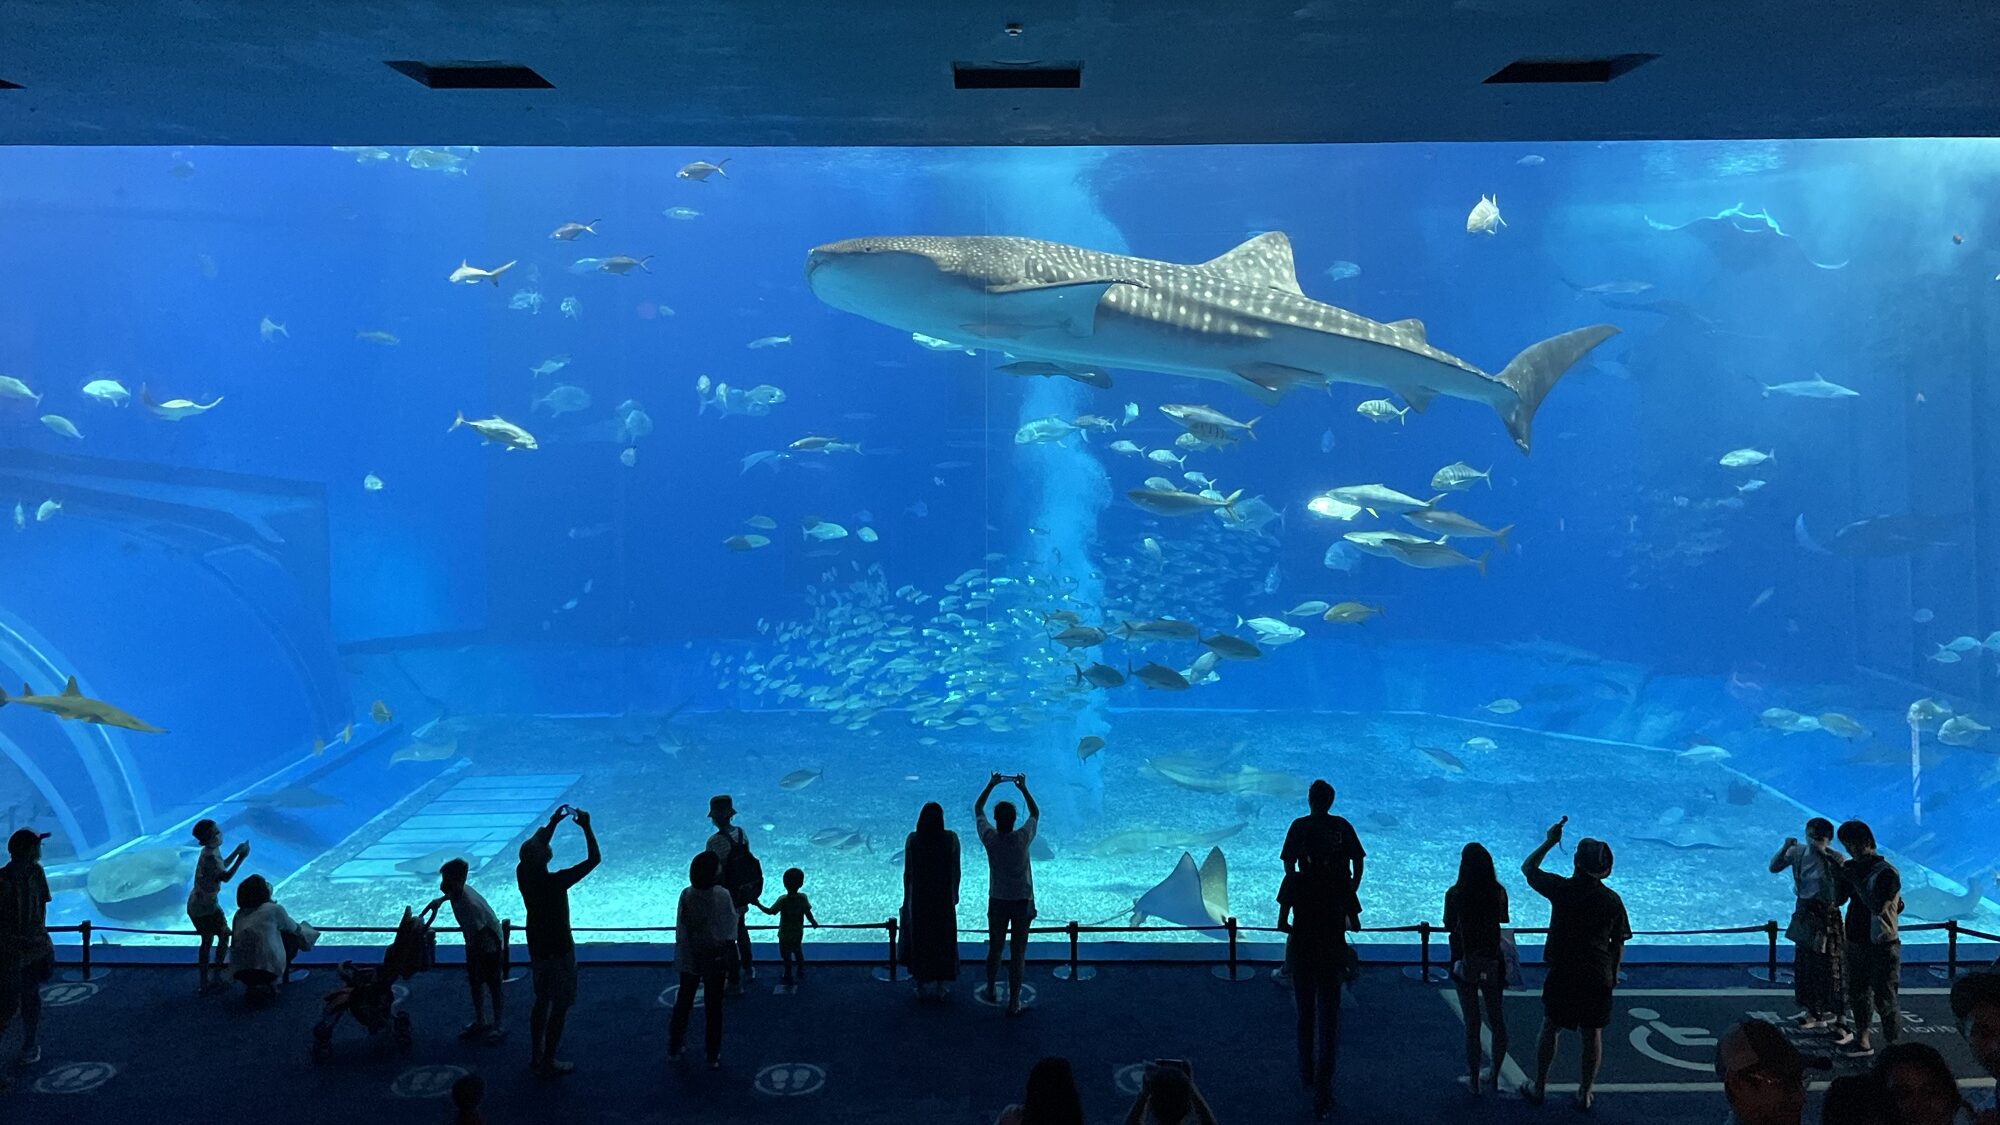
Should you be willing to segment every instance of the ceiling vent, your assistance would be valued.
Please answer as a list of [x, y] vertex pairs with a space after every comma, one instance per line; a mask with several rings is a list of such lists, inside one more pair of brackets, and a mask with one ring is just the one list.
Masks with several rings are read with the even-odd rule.
[[1484, 84], [1600, 84], [1607, 83], [1658, 57], [1653, 54], [1638, 53], [1598, 58], [1568, 59], [1523, 59], [1512, 62], [1484, 80]]
[[453, 90], [552, 89], [553, 85], [531, 68], [516, 64], [493, 61], [463, 61], [429, 62], [406, 60], [392, 60], [385, 63], [389, 67], [430, 89]]
[[1058, 62], [1002, 63], [997, 62], [981, 63], [953, 62], [954, 88], [961, 90], [1080, 89], [1081, 62]]

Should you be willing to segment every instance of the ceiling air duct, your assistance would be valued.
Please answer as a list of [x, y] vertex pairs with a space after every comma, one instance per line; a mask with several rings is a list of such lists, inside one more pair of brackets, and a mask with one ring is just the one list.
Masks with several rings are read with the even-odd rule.
[[1494, 85], [1515, 84], [1600, 84], [1607, 83], [1658, 57], [1653, 54], [1636, 53], [1597, 58], [1557, 59], [1522, 59], [1514, 61], [1485, 79], [1482, 84]]
[[462, 61], [428, 62], [409, 60], [389, 60], [387, 66], [430, 89], [453, 90], [553, 89], [553, 85], [532, 68], [517, 64], [493, 61]]

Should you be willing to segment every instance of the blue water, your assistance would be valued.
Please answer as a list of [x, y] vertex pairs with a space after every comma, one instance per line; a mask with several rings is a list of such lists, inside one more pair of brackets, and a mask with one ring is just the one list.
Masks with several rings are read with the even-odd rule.
[[[192, 820], [213, 815], [294, 902], [330, 923], [376, 921], [427, 885], [395, 864], [468, 848], [505, 914], [513, 845], [560, 798], [592, 806], [610, 851], [580, 923], [662, 922], [711, 792], [732, 792], [771, 870], [803, 865], [821, 918], [883, 919], [896, 908], [894, 853], [923, 799], [941, 799], [959, 830], [988, 771], [1032, 773], [1054, 855], [1039, 871], [1045, 918], [1113, 915], [1225, 828], [1235, 913], [1268, 923], [1274, 851], [1305, 779], [1328, 776], [1371, 847], [1374, 923], [1432, 918], [1462, 842], [1483, 838], [1508, 866], [1557, 815], [1614, 842], [1641, 929], [1717, 927], [1784, 916], [1786, 888], [1762, 866], [1808, 814], [1867, 817], [1900, 863], [1954, 895], [1997, 862], [1984, 832], [2000, 740], [1923, 728], [1914, 771], [1905, 708], [1925, 696], [1990, 722], [2000, 653], [1978, 646], [1943, 664], [1937, 646], [1996, 629], [1989, 323], [2000, 254], [1990, 203], [2000, 147], [1972, 140], [971, 150], [451, 150], [457, 172], [321, 149], [12, 149], [0, 154], [0, 367], [43, 399], [0, 396], [0, 499], [25, 525], [0, 533], [0, 680], [53, 694], [65, 679], [170, 733], [83, 727], [19, 705], [0, 709], [0, 817], [48, 829], [61, 916], [173, 925]], [[1177, 262], [1203, 262], [1266, 230], [1287, 234], [1306, 295], [1377, 320], [1422, 319], [1431, 344], [1491, 372], [1540, 339], [1597, 322], [1622, 329], [1553, 388], [1523, 458], [1490, 408], [1455, 398], [1380, 424], [1354, 409], [1384, 391], [1343, 382], [1266, 405], [1224, 384], [1111, 368], [1113, 388], [996, 372], [1005, 355], [922, 348], [905, 332], [822, 304], [804, 282], [806, 251], [847, 237], [905, 234], [1010, 234]], [[1344, 531], [1405, 528], [1398, 520], [1325, 521], [1305, 505], [1329, 487], [1379, 482], [1426, 499], [1434, 471], [1459, 460], [1492, 475], [1445, 504], [1509, 536], [1484, 569], [1417, 570], [1365, 555], [1349, 573], [1322, 562]], [[1053, 647], [1061, 608], [1095, 625], [1160, 615], [1255, 639], [1239, 618], [1277, 617], [1307, 632], [1184, 692], [1077, 688], [1078, 664], [1192, 666], [1195, 642]], [[1142, 512], [1124, 491], [1192, 469], [1283, 514], [1262, 528]], [[1256, 424], [1254, 439], [1168, 467], [1109, 449], [1172, 447], [1167, 403], [1201, 403]], [[1920, 515], [1921, 542], [1876, 558], [1808, 550], [1866, 516]], [[1025, 421], [1093, 413], [1119, 423], [1133, 402], [1136, 421], [1057, 444], [1016, 444]], [[774, 385], [784, 398], [759, 417], [698, 410], [700, 376], [737, 389]], [[451, 424], [456, 413], [518, 422], [539, 448], [508, 453]], [[1782, 732], [1759, 718], [1769, 708], [1852, 717], [1868, 733]], [[1312, 599], [1383, 607], [1360, 626], [1284, 612]], [[815, 434], [861, 449], [742, 463]], [[1817, 375], [1859, 393], [1834, 400], [1763, 391]], [[590, 405], [557, 418], [533, 404], [560, 384], [584, 389]], [[148, 394], [219, 406], [174, 422], [145, 409]], [[447, 283], [459, 263], [514, 266], [495, 285]], [[1493, 195], [1507, 225], [1469, 234], [1467, 212]], [[116, 379], [134, 398], [122, 407], [84, 397], [88, 380]], [[622, 277], [573, 264], [621, 253], [647, 261]], [[1245, 765], [1286, 779], [1243, 793], [1226, 780]], [[1126, 851], [1105, 842], [1137, 826], [1158, 831], [1154, 845]], [[683, 164], [729, 156], [724, 176], [679, 179]], [[1743, 447], [1775, 454], [1751, 469], [1717, 463]], [[809, 517], [850, 532], [827, 542], [800, 534]], [[549, 237], [562, 222], [596, 222], [573, 242]], [[1175, 784], [1149, 758], [1206, 780]]]

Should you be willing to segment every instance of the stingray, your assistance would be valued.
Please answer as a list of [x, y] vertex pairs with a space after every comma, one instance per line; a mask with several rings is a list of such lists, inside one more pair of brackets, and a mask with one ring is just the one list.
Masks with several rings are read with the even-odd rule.
[[232, 820], [230, 827], [254, 837], [260, 837], [303, 850], [322, 850], [330, 845], [318, 829], [301, 817], [273, 805], [254, 804], [248, 806]]
[[1985, 878], [1985, 874], [1975, 874], [1967, 879], [1967, 894], [1959, 896], [1926, 884], [1912, 886], [1906, 885], [1902, 892], [1905, 912], [1926, 920], [1939, 922], [1957, 920], [1962, 921], [1973, 917], [1981, 909]]
[[469, 868], [476, 869], [480, 864], [477, 859], [466, 855], [464, 849], [454, 848], [440, 848], [422, 856], [404, 860], [393, 865], [397, 871], [420, 876], [433, 875], [446, 861], [456, 858], [467, 859]]
[[1701, 824], [1682, 821], [1645, 834], [1636, 834], [1632, 838], [1638, 841], [1659, 843], [1680, 850], [1725, 849], [1733, 847], [1716, 830]]
[[1767, 212], [1748, 210], [1741, 203], [1713, 215], [1700, 217], [1678, 224], [1667, 224], [1645, 217], [1647, 225], [1657, 231], [1686, 233], [1703, 243], [1724, 267], [1738, 273], [1761, 267], [1776, 265], [1797, 266], [1804, 263], [1824, 272], [1843, 269], [1849, 262], [1823, 263], [1812, 258], [1795, 238], [1783, 230]]
[[1835, 532], [1830, 547], [1822, 545], [1809, 533], [1803, 513], [1795, 518], [1794, 533], [1799, 546], [1810, 553], [1856, 557], [1886, 557], [1913, 553], [1929, 548], [1951, 548], [1959, 544], [1940, 539], [1939, 535], [1946, 527], [1964, 527], [1970, 522], [1967, 515], [1937, 516], [1910, 514], [1870, 516], [1845, 525]]
[[160, 910], [175, 898], [185, 893], [185, 882], [192, 874], [192, 858], [196, 850], [171, 847], [146, 847], [123, 852], [100, 860], [89, 869], [85, 881], [86, 893], [106, 916], [123, 919], [144, 918]]
[[340, 804], [339, 800], [318, 790], [307, 784], [291, 784], [266, 793], [253, 794], [245, 799], [246, 804], [298, 809], [309, 808], [332, 807]]
[[[1197, 869], [1190, 853], [1184, 852], [1167, 878], [1134, 900], [1128, 924], [1139, 925], [1151, 920], [1191, 927], [1221, 927], [1229, 914], [1226, 859], [1220, 848], [1212, 848]], [[1203, 929], [1209, 937], [1224, 938], [1227, 932], [1220, 929]], [[1122, 911], [1092, 925], [1101, 925], [1117, 919]]]

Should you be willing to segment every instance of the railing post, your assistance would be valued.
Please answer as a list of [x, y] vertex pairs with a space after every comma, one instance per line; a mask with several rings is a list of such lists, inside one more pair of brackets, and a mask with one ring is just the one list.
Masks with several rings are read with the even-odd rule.
[[1418, 929], [1420, 940], [1420, 979], [1428, 982], [1430, 978], [1431, 966], [1431, 925], [1425, 920], [1418, 923]]
[[1226, 932], [1228, 947], [1227, 960], [1225, 965], [1213, 967], [1212, 972], [1218, 978], [1231, 981], [1240, 981], [1255, 978], [1254, 970], [1247, 974], [1241, 971], [1239, 960], [1239, 924], [1237, 919], [1232, 916], [1224, 919], [1222, 924]]
[[888, 979], [892, 984], [897, 980], [898, 962], [898, 948], [897, 944], [898, 918], [891, 916], [886, 922], [886, 929], [888, 940]]
[[81, 966], [82, 977], [86, 981], [90, 980], [92, 975], [92, 955], [91, 951], [92, 931], [92, 924], [90, 919], [86, 918], [79, 923], [79, 931], [82, 939]]
[[1080, 922], [1071, 919], [1063, 928], [1068, 940], [1068, 960], [1066, 965], [1057, 966], [1051, 973], [1056, 979], [1073, 981], [1086, 981], [1094, 978], [1095, 972], [1094, 968], [1080, 966]]
[[511, 919], [502, 919], [501, 923], [502, 955], [502, 979], [506, 979], [511, 973], [511, 934], [513, 929]]
[[1779, 926], [1775, 920], [1768, 920], [1765, 925], [1768, 947], [1767, 972], [1767, 980], [1774, 985], [1778, 983], [1778, 944]]
[[1947, 980], [1955, 980], [1957, 973], [1957, 963], [1959, 930], [1957, 920], [1948, 919], [1945, 924], [1947, 935]]

